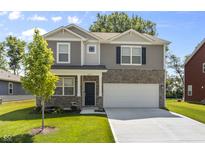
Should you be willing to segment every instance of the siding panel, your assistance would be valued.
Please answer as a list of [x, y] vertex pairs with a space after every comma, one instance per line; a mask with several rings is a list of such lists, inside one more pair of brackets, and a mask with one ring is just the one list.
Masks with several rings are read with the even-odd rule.
[[155, 70], [163, 70], [163, 64], [164, 66], [163, 59], [163, 46], [157, 45], [148, 45], [142, 47], [146, 47], [146, 63], [145, 65], [137, 66], [124, 65], [116, 64], [116, 47], [121, 45], [117, 44], [101, 44], [101, 65], [107, 65], [105, 66], [109, 69], [138, 69]]
[[56, 63], [57, 61], [57, 42], [63, 42], [70, 43], [71, 47], [71, 56], [70, 61], [71, 59], [70, 63], [71, 62], [70, 64], [62, 64], [65, 65], [80, 65], [81, 63], [81, 57], [80, 59], [81, 53], [81, 42], [77, 41], [47, 41], [48, 45], [48, 47], [52, 49], [54, 53], [55, 64], [54, 65], [63, 65], [59, 63], [58, 64]]

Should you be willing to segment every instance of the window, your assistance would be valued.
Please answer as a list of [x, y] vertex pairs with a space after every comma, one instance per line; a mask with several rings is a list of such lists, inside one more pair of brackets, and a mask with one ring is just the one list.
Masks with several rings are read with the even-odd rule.
[[65, 77], [63, 78], [59, 78], [58, 82], [56, 86], [55, 93], [54, 95], [61, 96], [61, 95], [68, 96], [74, 96], [75, 94], [75, 78], [71, 77]]
[[87, 53], [91, 54], [95, 54], [96, 52], [96, 45], [87, 45]]
[[74, 78], [64, 78], [64, 95], [66, 95], [73, 96], [74, 94], [75, 83]]
[[58, 82], [57, 83], [55, 91], [55, 95], [63, 95], [63, 78], [59, 78]]
[[205, 73], [205, 63], [203, 63], [202, 66], [202, 72]]
[[70, 63], [70, 43], [57, 43], [57, 62], [60, 63]]
[[188, 96], [192, 96], [192, 85], [188, 85]]
[[121, 49], [121, 64], [134, 65], [140, 65], [142, 62], [142, 48], [138, 46], [122, 46]]
[[8, 94], [12, 95], [13, 93], [13, 84], [14, 83], [10, 82], [8, 84]]

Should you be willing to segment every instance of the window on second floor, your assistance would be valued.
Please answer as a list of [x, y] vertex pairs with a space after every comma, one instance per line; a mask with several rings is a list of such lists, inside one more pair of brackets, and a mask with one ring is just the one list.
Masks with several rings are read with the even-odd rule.
[[59, 42], [58, 44], [57, 42], [57, 63], [70, 63], [70, 43], [63, 43]]
[[142, 48], [138, 46], [122, 46], [121, 49], [121, 64], [134, 65], [141, 65], [142, 63]]
[[202, 66], [202, 72], [205, 73], [205, 63], [203, 63]]

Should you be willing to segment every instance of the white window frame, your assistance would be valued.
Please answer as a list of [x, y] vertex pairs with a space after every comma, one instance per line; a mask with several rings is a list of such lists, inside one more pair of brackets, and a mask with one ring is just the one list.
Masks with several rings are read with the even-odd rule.
[[[87, 44], [87, 50], [86, 50], [88, 54], [96, 54], [97, 52], [97, 45], [95, 44]], [[89, 49], [89, 47], [94, 47], [95, 51], [94, 52], [90, 52]]]
[[[56, 88], [59, 87], [63, 88], [62, 89], [62, 95], [55, 95], [54, 93], [54, 96], [75, 96], [75, 77], [60, 77], [58, 78], [62, 78], [62, 86], [56, 86]], [[73, 87], [74, 91], [73, 89], [73, 95], [65, 95], [64, 92], [64, 88], [66, 87]], [[64, 79], [73, 79], [74, 81], [73, 80], [74, 84], [73, 86], [65, 86], [64, 81]]]
[[205, 63], [203, 63], [202, 66], [202, 72], [205, 73]]
[[[121, 63], [120, 61], [121, 65], [138, 65], [138, 66], [142, 65], [142, 46], [134, 46], [124, 45], [122, 46], [121, 47], [121, 54], [119, 55], [121, 55], [120, 59], [121, 57]], [[140, 59], [141, 63], [139, 64], [133, 64], [132, 61], [132, 49], [134, 48], [140, 48], [141, 50], [141, 57], [140, 55], [141, 61]], [[127, 63], [123, 63], [122, 60], [123, 55], [122, 54], [122, 48], [125, 47], [130, 48], [130, 63], [129, 64]]]
[[[188, 85], [187, 88], [187, 94], [188, 96], [192, 96], [193, 92], [192, 93], [193, 90], [192, 89], [192, 85]], [[190, 91], [191, 93], [189, 93]]]
[[[75, 77], [64, 77], [63, 80], [63, 96], [75, 96]], [[72, 87], [73, 89], [73, 94], [71, 95], [65, 95], [64, 92], [65, 87]], [[73, 79], [74, 85], [72, 86], [65, 86], [64, 81], [64, 79]]]
[[[11, 82], [9, 82], [8, 85], [8, 93], [9, 95], [13, 95], [13, 83]], [[12, 93], [10, 93], [10, 89], [12, 89]], [[11, 85], [12, 88], [10, 88], [10, 86], [11, 84], [12, 86]]]
[[[70, 63], [71, 55], [70, 49], [71, 51], [70, 47], [70, 43], [66, 42], [57, 42], [57, 63]], [[60, 52], [59, 49], [59, 45], [68, 45], [68, 61], [67, 62], [61, 61], [59, 61], [59, 56]]]

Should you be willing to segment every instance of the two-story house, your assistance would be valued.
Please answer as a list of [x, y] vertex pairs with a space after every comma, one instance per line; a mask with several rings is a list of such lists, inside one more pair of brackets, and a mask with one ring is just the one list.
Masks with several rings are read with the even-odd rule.
[[165, 47], [171, 42], [149, 35], [140, 33], [132, 29], [122, 33], [89, 32], [82, 28], [73, 24], [56, 29], [44, 35], [49, 47], [54, 51], [55, 63], [52, 67], [52, 72], [60, 77], [56, 89], [55, 94], [46, 105], [55, 105], [63, 107], [69, 107], [72, 102], [76, 102], [80, 107], [87, 106], [108, 107], [164, 107], [165, 99]]
[[199, 102], [201, 101], [205, 101], [205, 39], [198, 44], [192, 54], [187, 60], [185, 64], [185, 100], [188, 101], [195, 101]]

